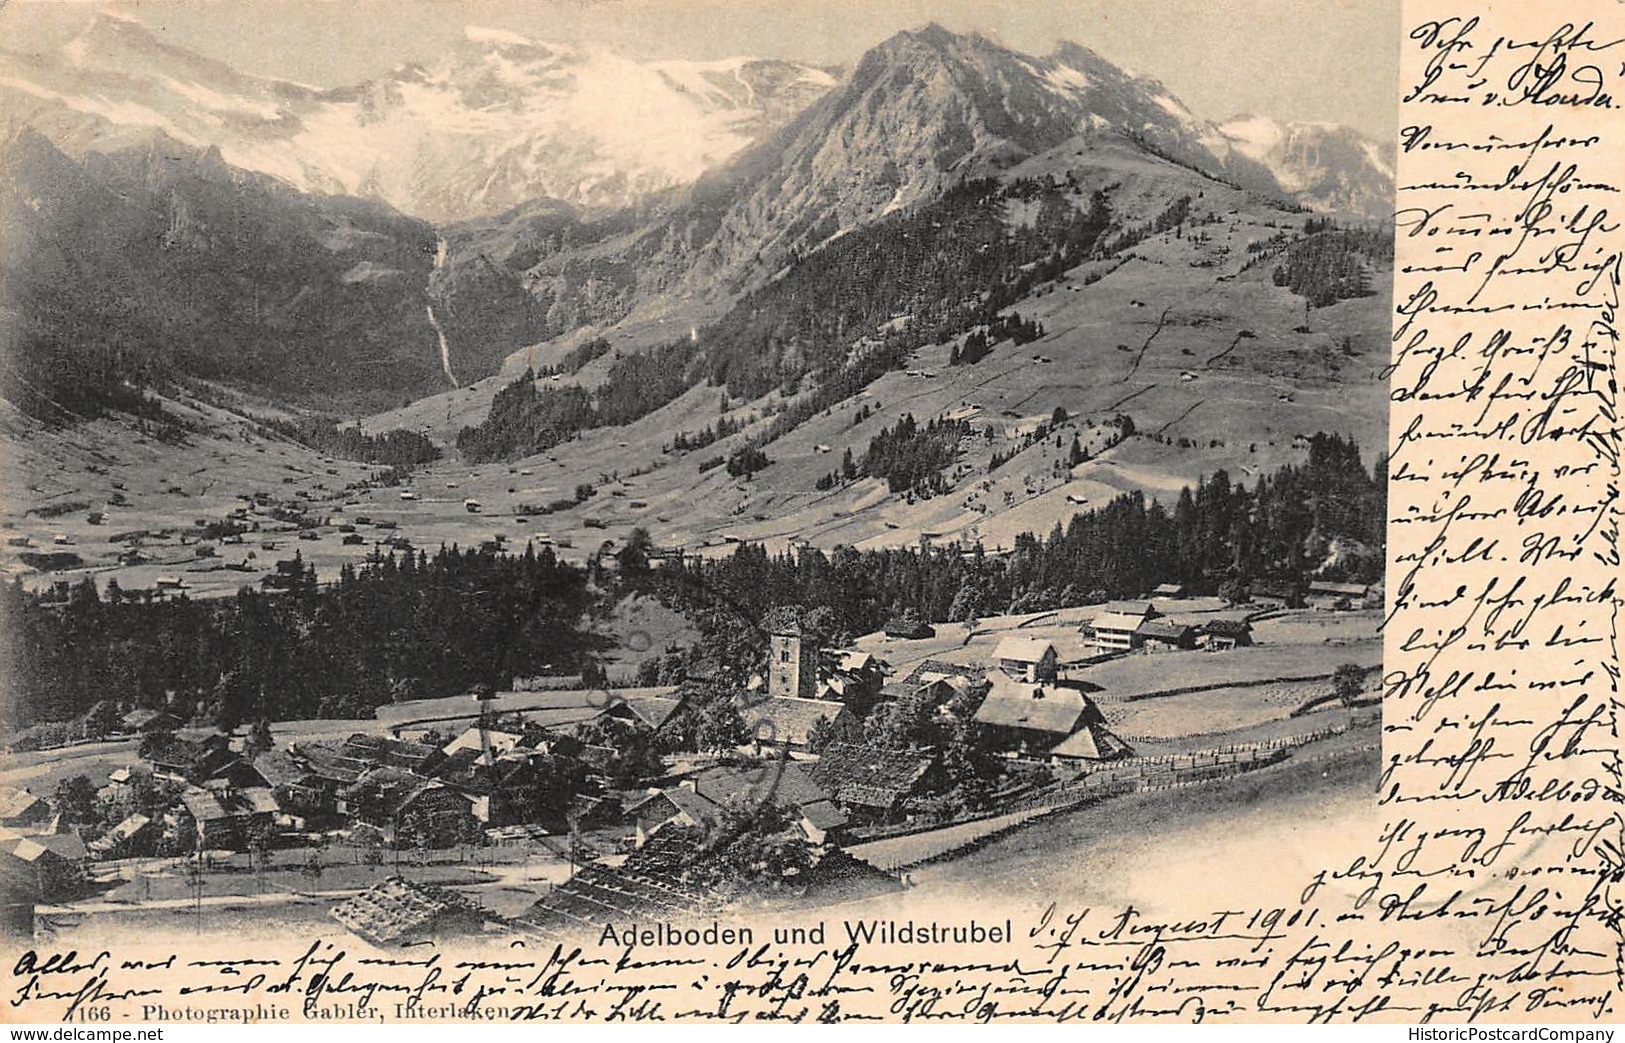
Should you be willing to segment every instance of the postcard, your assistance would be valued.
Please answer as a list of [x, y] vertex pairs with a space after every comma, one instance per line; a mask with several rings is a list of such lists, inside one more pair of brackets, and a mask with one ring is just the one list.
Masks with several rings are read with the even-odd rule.
[[104, 2], [0, 7], [0, 897], [4, 898], [2, 1021], [136, 1030], [185, 1025], [583, 1022], [1557, 1024], [1597, 1040], [1620, 1018], [1625, 870], [1619, 698], [1619, 330], [1625, 9], [1614, 3], [805, 0]]

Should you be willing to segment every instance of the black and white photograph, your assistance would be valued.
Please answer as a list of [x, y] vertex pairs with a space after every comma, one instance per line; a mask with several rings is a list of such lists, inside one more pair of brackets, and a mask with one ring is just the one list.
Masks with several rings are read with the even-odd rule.
[[[1176, 909], [1295, 909], [1324, 854], [1378, 837], [1382, 760], [1401, 3], [884, 0], [880, 2], [113, 2], [0, 6], [0, 853], [8, 952], [92, 951], [117, 943], [425, 957], [428, 952], [641, 953], [877, 944], [1068, 944], [1056, 908], [1125, 907], [1117, 932]], [[409, 1021], [412, 1005], [342, 996], [306, 1019]], [[1189, 1011], [1164, 994], [1127, 1017]], [[120, 996], [142, 1021], [173, 1016]], [[20, 976], [7, 997], [47, 996]]]

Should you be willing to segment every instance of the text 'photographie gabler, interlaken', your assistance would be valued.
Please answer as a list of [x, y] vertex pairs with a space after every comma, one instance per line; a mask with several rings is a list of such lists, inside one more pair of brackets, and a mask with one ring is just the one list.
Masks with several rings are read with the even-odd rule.
[[1185, 0], [1136, 21], [1018, 0], [922, 26], [919, 4], [829, 9], [845, 26], [745, 6], [723, 28], [693, 5], [654, 4], [643, 14], [494, 5], [400, 5], [365, 57], [328, 47], [379, 15], [282, 4], [277, 48], [256, 48], [225, 6], [37, 5], [0, 55], [1, 353], [0, 844], [5, 1020], [108, 1025], [478, 1021], [1585, 1022], [1618, 1017], [1625, 872], [1617, 698], [1619, 170], [1625, 15], [1596, 3], [1482, 12], [1431, 0], [1353, 10], [1318, 0], [1285, 27], [1219, 8], [1220, 33], [1198, 32]]

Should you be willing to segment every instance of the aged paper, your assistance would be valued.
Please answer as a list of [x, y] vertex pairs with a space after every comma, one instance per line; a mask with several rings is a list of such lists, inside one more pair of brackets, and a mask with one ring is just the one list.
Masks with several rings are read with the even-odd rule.
[[[551, 836], [545, 882], [486, 842], [456, 866], [412, 854], [399, 829], [372, 855], [249, 854], [234, 882], [196, 857], [153, 855], [152, 880], [167, 899], [42, 902], [29, 938], [6, 943], [3, 1020], [111, 1026], [300, 1022], [633, 1021], [994, 1023], [998, 1022], [1617, 1023], [1625, 979], [1625, 832], [1620, 767], [1617, 347], [1620, 290], [1625, 6], [1605, 2], [1492, 5], [1406, 0], [1402, 14], [1395, 184], [1385, 600], [1381, 612], [1380, 728], [1356, 698], [1334, 726], [1167, 756], [1154, 780], [1141, 753], [1110, 761], [1111, 744], [1143, 741], [1122, 727], [1109, 682], [1092, 685], [1104, 720], [1083, 730], [1101, 764], [943, 830], [878, 830], [843, 848], [827, 840], [811, 801], [797, 806], [820, 859], [797, 870], [839, 883], [712, 904], [684, 867], [748, 825], [688, 806], [705, 784], [644, 787], [663, 806], [615, 856], [578, 848], [579, 821]], [[789, 630], [727, 603], [739, 629], [771, 630], [770, 687], [782, 673], [796, 698], [745, 697], [741, 715], [756, 749], [790, 748], [802, 668]], [[752, 759], [743, 791], [758, 809], [823, 776], [787, 752]], [[432, 909], [446, 932], [393, 933], [455, 887], [418, 889], [435, 875], [490, 884], [473, 901]], [[642, 716], [670, 695], [600, 684], [592, 710]], [[1152, 301], [1143, 345], [1122, 345], [1117, 364], [1135, 373], [1180, 301]], [[482, 708], [468, 754], [492, 757], [494, 728]], [[408, 699], [378, 708], [378, 720], [422, 726]], [[699, 848], [675, 844], [678, 822], [712, 830]], [[264, 886], [278, 862], [305, 868], [302, 882]], [[292, 929], [278, 919], [293, 898], [317, 913]], [[1271, 681], [1328, 677], [1285, 660]], [[938, 844], [953, 857], [898, 855], [909, 843]], [[976, 619], [934, 623], [972, 644]], [[1358, 766], [1380, 744], [1380, 775], [1361, 781]], [[1224, 666], [1259, 645], [1202, 659], [1204, 672]], [[505, 888], [516, 913], [497, 914], [488, 904]], [[1086, 685], [1112, 666], [1074, 668]], [[1045, 680], [1041, 651], [1025, 680]], [[437, 323], [447, 378], [454, 367]]]

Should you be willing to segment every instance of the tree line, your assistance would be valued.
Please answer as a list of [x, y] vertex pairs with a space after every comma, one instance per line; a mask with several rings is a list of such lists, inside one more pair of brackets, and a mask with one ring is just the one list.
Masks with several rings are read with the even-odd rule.
[[[759, 441], [762, 445], [905, 363], [911, 352], [928, 343], [946, 344], [969, 329], [994, 329], [993, 337], [1031, 338], [1040, 332], [1035, 324], [1000, 315], [1038, 284], [1091, 257], [1114, 219], [1107, 194], [1097, 191], [1085, 204], [1064, 186], [1028, 179], [1006, 187], [991, 179], [973, 179], [956, 186], [936, 200], [855, 231], [802, 258], [784, 276], [746, 294], [721, 318], [684, 339], [617, 359], [594, 394], [575, 387], [538, 387], [532, 371], [499, 392], [485, 420], [459, 433], [457, 447], [476, 462], [515, 457], [546, 450], [591, 427], [627, 424], [665, 405], [698, 384], [725, 387], [735, 398], [754, 399], [776, 389], [788, 398], [815, 389], [785, 409]], [[1006, 203], [1039, 197], [1038, 220], [1012, 227], [1006, 219]]]
[[[587, 585], [587, 573], [528, 546], [521, 555], [442, 548], [437, 554], [378, 555], [324, 587], [297, 558], [286, 591], [244, 591], [231, 599], [142, 602], [84, 581], [65, 600], [0, 585], [0, 623], [12, 638], [0, 651], [9, 727], [77, 718], [100, 702], [157, 707], [227, 727], [262, 718], [360, 717], [391, 701], [464, 694], [474, 684], [506, 685], [514, 676], [591, 672], [599, 643], [582, 622], [601, 596]], [[1235, 581], [1380, 580], [1384, 563], [1385, 475], [1382, 458], [1368, 471], [1353, 440], [1322, 434], [1309, 439], [1306, 460], [1260, 477], [1250, 488], [1218, 470], [1165, 504], [1129, 492], [1042, 535], [1022, 534], [1004, 554], [961, 545], [861, 551], [848, 547], [775, 556], [747, 543], [726, 558], [680, 560], [655, 571], [631, 570], [615, 582], [644, 584], [692, 618], [714, 621], [699, 649], [711, 674], [656, 660], [642, 681], [668, 683], [705, 679], [720, 691], [741, 691], [766, 637], [749, 623], [790, 604], [825, 610], [837, 644], [909, 612], [935, 623], [1138, 596], [1166, 581], [1210, 594]], [[714, 737], [732, 726], [723, 710], [691, 723]]]
[[888, 619], [912, 611], [929, 622], [958, 621], [987, 615], [1039, 611], [1144, 594], [1159, 584], [1172, 582], [1213, 595], [1229, 580], [1303, 583], [1309, 576], [1365, 582], [1380, 581], [1384, 565], [1386, 504], [1384, 459], [1367, 470], [1355, 441], [1321, 433], [1308, 440], [1307, 460], [1259, 477], [1250, 488], [1220, 470], [1183, 489], [1170, 505], [1148, 499], [1140, 492], [1122, 494], [1106, 505], [1078, 514], [1046, 535], [1020, 534], [1005, 554], [959, 545], [859, 552], [849, 547], [776, 556], [757, 545], [742, 545], [725, 559], [689, 560], [655, 574], [656, 581], [677, 602], [710, 609], [720, 600], [736, 618], [760, 619], [777, 606], [796, 604], [830, 610], [836, 632], [854, 636], [882, 628]]
[[578, 628], [591, 599], [583, 571], [557, 561], [549, 549], [510, 555], [454, 548], [374, 556], [359, 567], [346, 565], [335, 582], [320, 586], [309, 566], [297, 561], [283, 591], [245, 591], [226, 599], [143, 602], [124, 597], [114, 581], [102, 592], [89, 579], [75, 586], [64, 603], [26, 592], [17, 584], [0, 585], [0, 622], [11, 637], [2, 651], [8, 725], [20, 729], [41, 721], [73, 719], [99, 702], [169, 709], [180, 717], [228, 727], [265, 717], [278, 720], [317, 717], [365, 717], [385, 702], [460, 695], [477, 683], [506, 685], [512, 677], [577, 672], [598, 640]]

